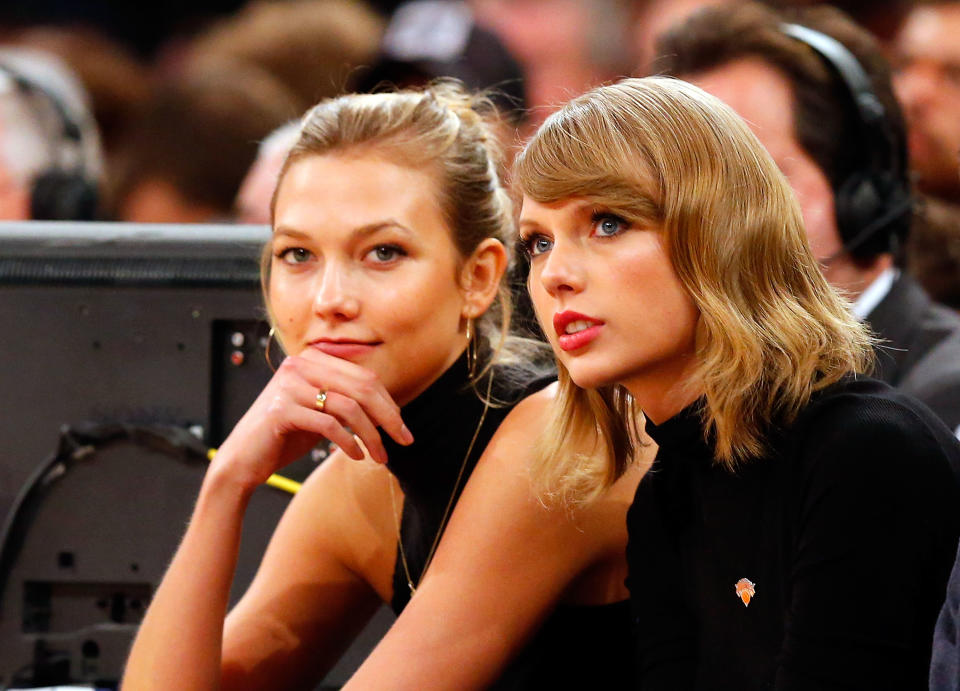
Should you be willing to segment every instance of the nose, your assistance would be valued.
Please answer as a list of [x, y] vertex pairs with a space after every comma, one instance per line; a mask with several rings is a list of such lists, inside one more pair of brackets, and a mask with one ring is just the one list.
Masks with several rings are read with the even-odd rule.
[[326, 320], [337, 321], [351, 320], [358, 317], [360, 305], [349, 268], [336, 261], [330, 261], [324, 266], [323, 271], [319, 274], [313, 301], [314, 314]]
[[585, 267], [575, 247], [564, 242], [555, 240], [552, 249], [543, 257], [538, 277], [545, 291], [554, 298], [558, 298], [563, 294], [574, 294], [582, 291], [585, 285]]

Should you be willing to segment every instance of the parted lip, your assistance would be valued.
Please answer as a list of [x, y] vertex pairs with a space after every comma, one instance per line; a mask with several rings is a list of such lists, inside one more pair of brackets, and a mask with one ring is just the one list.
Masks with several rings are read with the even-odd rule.
[[553, 323], [556, 333], [560, 336], [565, 335], [565, 331], [568, 324], [577, 321], [587, 321], [596, 324], [603, 324], [603, 321], [574, 311], [567, 310], [562, 312], [556, 313], [553, 318]]

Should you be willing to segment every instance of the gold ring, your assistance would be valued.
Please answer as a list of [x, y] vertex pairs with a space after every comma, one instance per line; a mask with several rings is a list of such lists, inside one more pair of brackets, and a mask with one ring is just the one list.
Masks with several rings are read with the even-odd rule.
[[327, 398], [327, 392], [321, 388], [316, 395], [315, 400], [315, 407], [319, 412], [323, 412], [324, 410]]

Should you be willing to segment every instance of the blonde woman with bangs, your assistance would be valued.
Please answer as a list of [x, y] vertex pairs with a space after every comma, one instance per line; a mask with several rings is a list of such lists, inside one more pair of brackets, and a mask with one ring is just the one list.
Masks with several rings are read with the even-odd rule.
[[531, 260], [529, 292], [560, 369], [559, 390], [531, 472], [545, 501], [586, 506], [636, 463], [652, 438], [657, 456], [640, 484], [628, 516], [628, 582], [634, 619], [638, 689], [924, 689], [931, 636], [960, 533], [957, 441], [930, 410], [870, 377], [871, 337], [825, 280], [808, 247], [802, 220], [788, 183], [745, 124], [726, 105], [690, 84], [663, 78], [645, 78], [600, 87], [568, 103], [539, 129], [516, 162], [516, 179], [524, 195], [519, 232]]

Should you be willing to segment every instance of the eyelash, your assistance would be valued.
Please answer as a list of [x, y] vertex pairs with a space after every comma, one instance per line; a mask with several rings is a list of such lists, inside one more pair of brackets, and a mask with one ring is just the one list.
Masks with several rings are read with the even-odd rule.
[[604, 238], [614, 237], [620, 234], [629, 228], [629, 222], [622, 217], [609, 212], [598, 211], [591, 214], [592, 229], [594, 232], [600, 223], [606, 220], [614, 220], [619, 224], [620, 228], [614, 233], [610, 235], [597, 235], [597, 237]]
[[399, 245], [387, 243], [388, 244], [381, 244], [374, 247], [365, 254], [367, 256], [380, 250], [388, 250], [394, 254], [390, 259], [383, 260], [379, 260], [375, 263], [385, 264], [393, 261], [400, 257], [404, 257], [407, 256], [407, 252], [401, 247]]
[[529, 235], [521, 235], [519, 241], [521, 249], [529, 261], [544, 252], [535, 252], [534, 249], [535, 243], [541, 240], [545, 240], [550, 241], [550, 238], [540, 233], [533, 233]]
[[290, 247], [277, 251], [275, 254], [276, 258], [286, 263], [294, 264], [303, 263], [302, 261], [296, 261], [292, 262], [288, 261], [288, 257], [295, 252], [301, 252], [309, 256], [311, 253], [303, 247]]
[[[289, 247], [276, 252], [275, 255], [279, 260], [289, 264], [298, 264], [303, 263], [313, 254], [308, 250], [301, 247]], [[407, 256], [407, 252], [401, 247], [395, 244], [386, 243], [375, 246], [365, 253], [364, 258], [376, 252], [386, 250], [390, 252], [392, 256], [387, 259], [376, 259], [374, 263], [383, 264], [389, 263], [400, 257]], [[291, 261], [290, 258], [295, 253], [302, 253], [300, 261]]]

